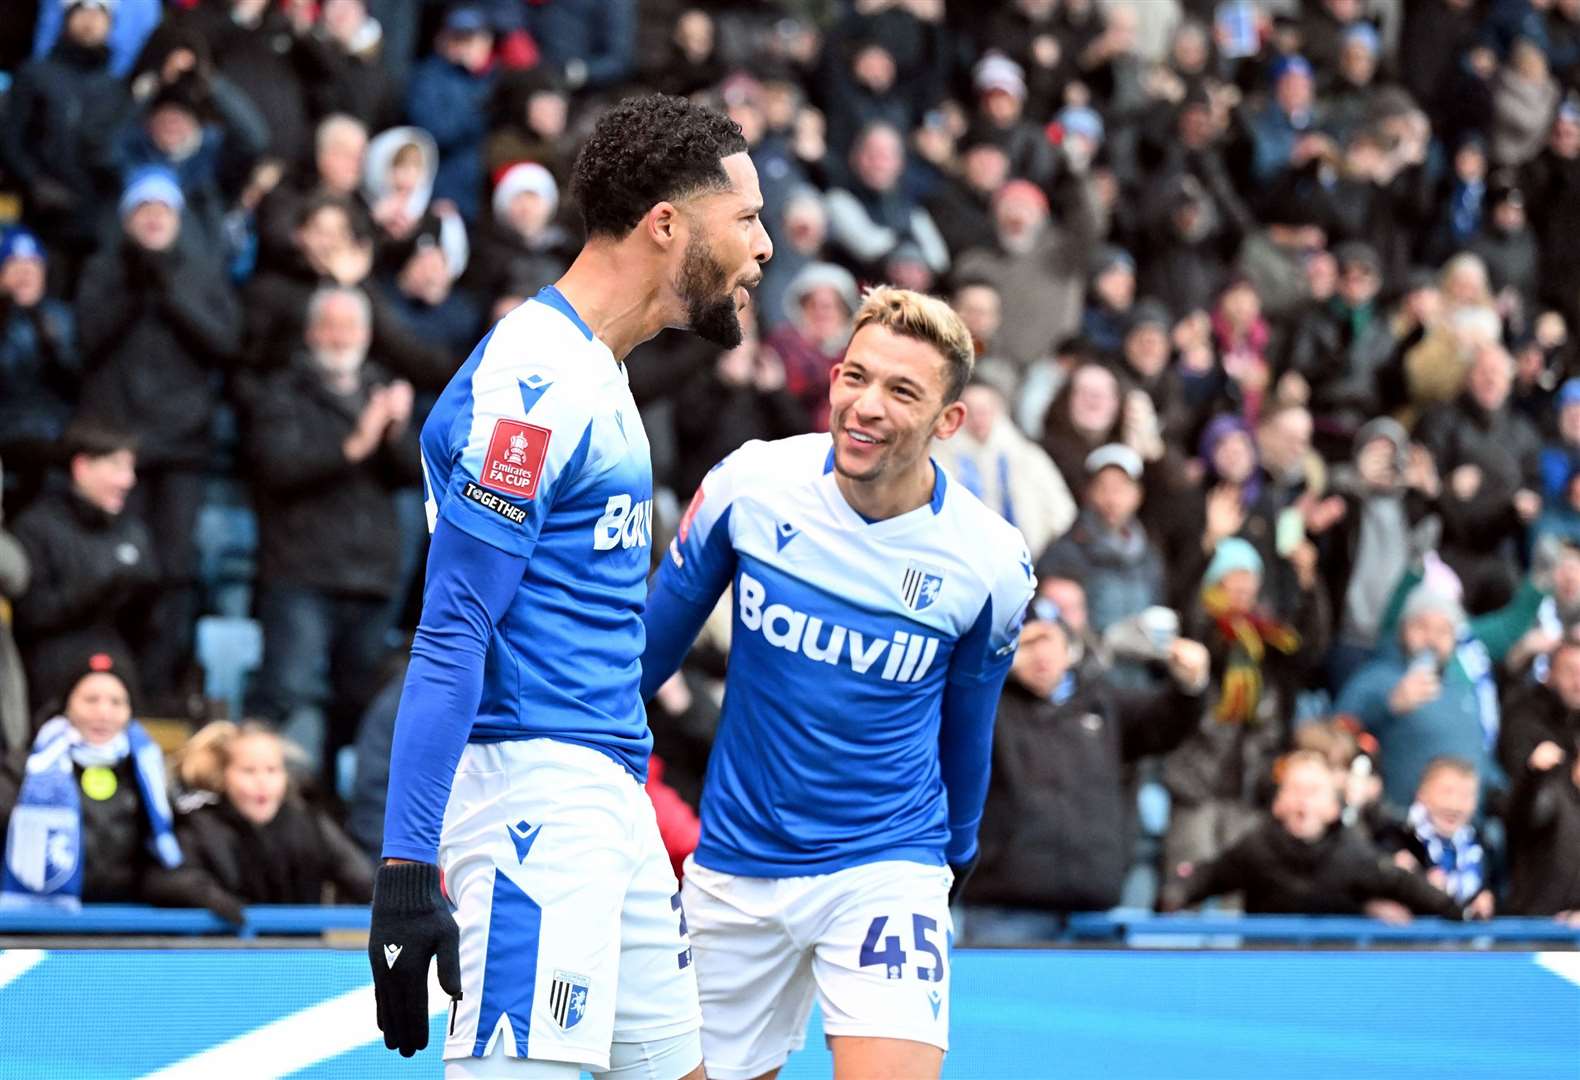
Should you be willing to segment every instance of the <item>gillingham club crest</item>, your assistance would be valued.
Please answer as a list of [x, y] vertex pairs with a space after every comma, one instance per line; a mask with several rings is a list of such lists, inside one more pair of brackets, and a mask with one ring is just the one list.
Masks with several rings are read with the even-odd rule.
[[932, 606], [941, 591], [944, 580], [943, 575], [931, 567], [912, 561], [908, 562], [902, 579], [901, 594], [906, 607], [913, 611], [922, 611]]
[[549, 991], [549, 1002], [551, 1015], [558, 1026], [563, 1030], [569, 1030], [577, 1026], [586, 1013], [590, 983], [588, 977], [568, 972], [555, 970]]

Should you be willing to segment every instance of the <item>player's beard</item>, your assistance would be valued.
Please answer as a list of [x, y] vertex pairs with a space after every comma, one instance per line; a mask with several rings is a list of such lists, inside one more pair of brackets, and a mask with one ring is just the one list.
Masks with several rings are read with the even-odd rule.
[[686, 304], [689, 328], [703, 339], [727, 349], [733, 349], [742, 343], [743, 333], [735, 303], [734, 290], [727, 288], [729, 276], [728, 269], [714, 259], [710, 247], [699, 233], [693, 232], [684, 253], [677, 290]]

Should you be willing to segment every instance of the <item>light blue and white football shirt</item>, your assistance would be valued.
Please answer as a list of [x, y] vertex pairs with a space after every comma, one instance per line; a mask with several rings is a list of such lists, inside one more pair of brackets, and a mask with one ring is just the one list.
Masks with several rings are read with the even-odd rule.
[[[450, 777], [400, 729], [406, 725], [464, 725], [471, 742], [545, 737], [595, 748], [644, 780], [652, 741], [639, 694], [646, 578], [650, 563], [652, 478], [648, 441], [623, 368], [552, 285], [504, 317], [479, 344], [439, 398], [421, 433], [421, 451], [430, 530], [443, 521], [480, 543], [457, 549], [436, 544], [430, 556], [424, 611], [396, 731], [384, 855], [432, 860]], [[454, 717], [445, 668], [446, 639], [453, 630], [457, 640], [487, 633], [481, 696], [474, 716]], [[435, 598], [435, 584], [483, 591], [500, 573], [520, 573], [519, 583], [494, 627], [446, 625], [446, 610], [474, 610], [478, 605], [446, 605]], [[452, 550], [470, 551], [467, 566], [448, 565]]]
[[[723, 714], [704, 789], [698, 863], [721, 872], [768, 877], [826, 873], [882, 858], [938, 864], [971, 855], [980, 808], [951, 815], [939, 743], [941, 718], [950, 692], [985, 697], [986, 735], [1032, 589], [1030, 561], [1021, 534], [938, 468], [931, 502], [894, 518], [869, 523], [850, 506], [836, 484], [830, 435], [817, 434], [743, 446], [706, 477], [660, 570], [650, 605], [648, 658], [656, 656], [668, 594], [693, 610], [710, 605], [733, 584], [733, 628]], [[673, 663], [657, 660], [642, 684], [650, 694]], [[986, 788], [986, 758], [970, 787]]]

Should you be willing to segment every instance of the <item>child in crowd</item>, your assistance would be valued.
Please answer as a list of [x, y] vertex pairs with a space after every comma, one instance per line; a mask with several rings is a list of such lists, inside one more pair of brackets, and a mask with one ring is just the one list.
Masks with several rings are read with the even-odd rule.
[[365, 904], [371, 900], [373, 868], [369, 859], [329, 817], [293, 792], [287, 768], [288, 745], [278, 734], [260, 724], [215, 721], [198, 731], [178, 755], [177, 773], [189, 793], [182, 798], [178, 834], [194, 865], [206, 872], [216, 886], [238, 903], [316, 904], [326, 902], [326, 890], [332, 886], [334, 901]]
[[1456, 901], [1426, 881], [1392, 864], [1356, 831], [1342, 826], [1340, 797], [1328, 760], [1320, 753], [1296, 750], [1281, 761], [1271, 820], [1258, 827], [1221, 856], [1203, 865], [1183, 864], [1164, 893], [1165, 909], [1193, 905], [1209, 897], [1243, 891], [1246, 913], [1321, 914], [1361, 915], [1373, 900], [1392, 900], [1413, 912], [1458, 919], [1462, 909]]
[[0, 825], [6, 837], [0, 906], [45, 905], [74, 910], [84, 902], [205, 906], [231, 921], [240, 921], [239, 909], [206, 889], [203, 876], [186, 864], [172, 820], [163, 753], [134, 717], [134, 700], [127, 663], [105, 652], [86, 657], [79, 671], [66, 681], [58, 713], [42, 726], [30, 747], [13, 753], [0, 768]]
[[1438, 757], [1429, 762], [1404, 822], [1391, 822], [1377, 837], [1384, 850], [1393, 854], [1395, 864], [1422, 876], [1464, 906], [1467, 917], [1491, 918], [1495, 907], [1488, 863], [1474, 819], [1478, 806], [1479, 777], [1473, 764], [1458, 758]]

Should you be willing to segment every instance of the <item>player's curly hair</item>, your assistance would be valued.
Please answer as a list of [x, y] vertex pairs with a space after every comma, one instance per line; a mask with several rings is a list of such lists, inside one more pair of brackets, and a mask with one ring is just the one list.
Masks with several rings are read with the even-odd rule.
[[675, 96], [652, 94], [622, 100], [601, 117], [576, 160], [572, 180], [572, 193], [581, 210], [588, 236], [625, 237], [655, 203], [680, 199], [706, 190], [727, 188], [730, 183], [719, 159], [749, 149], [738, 125], [724, 114]]

